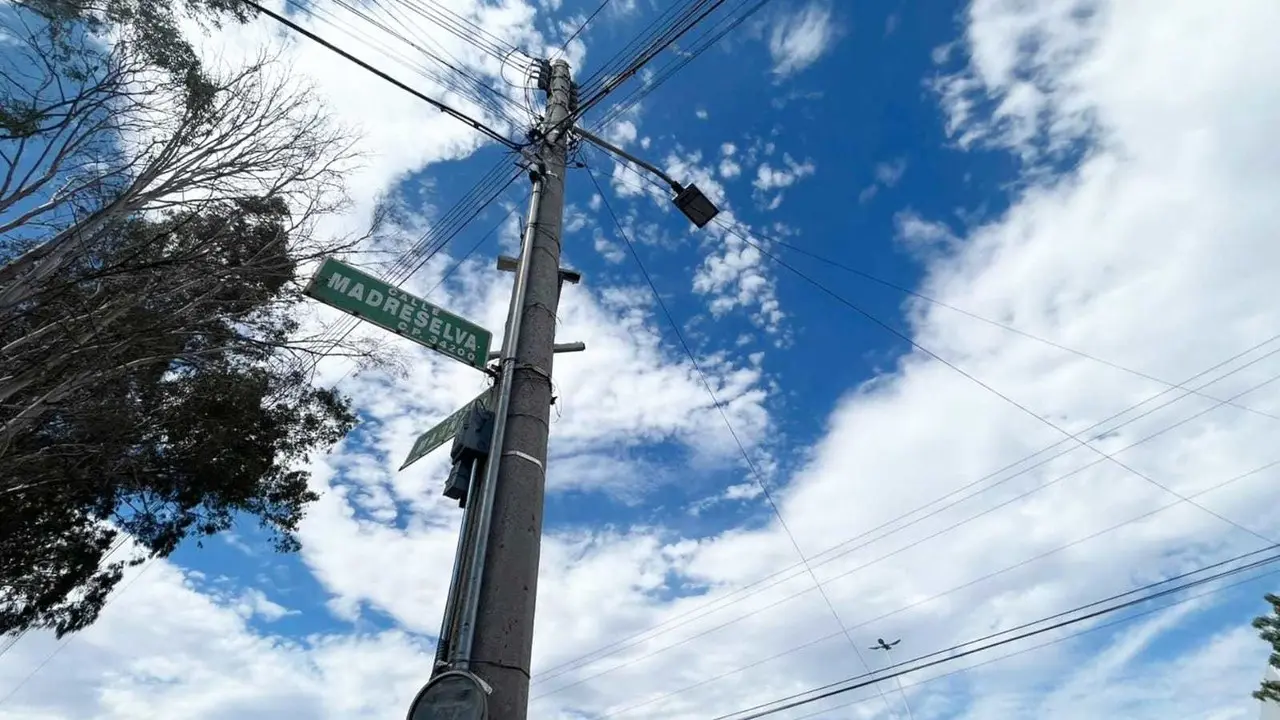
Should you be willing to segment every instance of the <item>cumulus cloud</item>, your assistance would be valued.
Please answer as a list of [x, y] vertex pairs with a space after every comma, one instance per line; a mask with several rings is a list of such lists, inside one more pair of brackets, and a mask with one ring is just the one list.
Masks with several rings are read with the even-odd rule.
[[[1115, 0], [1084, 14], [1062, 0], [1016, 3], [976, 0], [966, 16], [964, 93], [941, 96], [952, 131], [1026, 157], [1083, 144], [1089, 149], [1067, 174], [1026, 176], [1006, 212], [972, 229], [950, 229], [936, 218], [903, 213], [896, 228], [904, 240], [947, 238], [924, 260], [923, 294], [1108, 361], [1104, 364], [919, 300], [908, 304], [906, 332], [920, 345], [1124, 464], [1112, 462], [922, 352], [907, 352], [873, 382], [838, 389], [818, 439], [772, 490], [787, 529], [765, 512], [712, 532], [678, 527], [688, 508], [669, 508], [626, 526], [553, 529], [544, 545], [531, 717], [703, 718], [864, 672], [831, 611], [856, 640], [903, 637], [898, 661], [1111, 594], [1261, 544], [1252, 534], [1280, 535], [1275, 470], [1247, 474], [1275, 460], [1275, 416], [1280, 415], [1275, 342], [1195, 377], [1273, 336], [1280, 324], [1271, 269], [1280, 265], [1274, 202], [1280, 191], [1274, 129], [1279, 123], [1280, 7], [1263, 1], [1213, 13], [1198, 2]], [[161, 562], [1, 708], [11, 717], [386, 717], [401, 713], [427, 671], [457, 513], [437, 499], [443, 460], [432, 456], [405, 474], [391, 472], [415, 432], [475, 393], [478, 377], [423, 356], [419, 372], [404, 380], [363, 378], [350, 385], [382, 430], [370, 450], [345, 445], [316, 478], [329, 491], [307, 519], [304, 560], [323, 587], [356, 615], [384, 614], [412, 632], [318, 634], [300, 641], [254, 629], [235, 608], [191, 587], [181, 571]], [[907, 676], [902, 687], [918, 716], [1002, 720], [1009, 717], [1251, 717], [1258, 709], [1248, 696], [1267, 657], [1240, 610], [1217, 603], [1223, 596], [1257, 598], [1275, 582], [1264, 581], [1032, 651], [978, 667], [987, 655]], [[683, 358], [664, 349], [643, 292], [582, 288], [565, 293], [565, 338], [587, 339], [589, 353], [557, 360], [556, 377], [569, 404], [553, 435], [559, 453], [582, 466], [605, 456], [619, 437], [659, 443], [718, 422]], [[734, 423], [760, 444], [770, 428], [759, 372], [749, 363], [710, 363]], [[497, 328], [504, 310], [501, 281], [475, 269], [448, 298]], [[717, 238], [706, 280], [734, 293], [763, 261]], [[0, 660], [3, 687], [15, 687], [57, 644], [33, 632]], [[380, 485], [410, 517], [396, 525], [357, 515], [345, 486]], [[887, 717], [885, 700], [872, 687], [799, 711]], [[722, 507], [761, 507], [748, 472], [739, 468], [715, 494]], [[334, 467], [344, 455], [373, 453], [377, 462], [348, 481]], [[713, 171], [684, 159], [680, 168], [724, 198]], [[833, 312], [810, 322], [831, 334], [860, 325]], [[1035, 76], [1036, 102], [1002, 100]], [[819, 597], [789, 534], [827, 593]], [[606, 378], [634, 373], [640, 378], [611, 388]], [[977, 480], [969, 491], [909, 514]], [[601, 408], [582, 400], [611, 393]], [[721, 436], [721, 461], [735, 451]]]
[[800, 163], [784, 152], [782, 166], [775, 166], [767, 162], [761, 163], [757, 168], [756, 176], [752, 183], [757, 204], [768, 210], [776, 210], [781, 204], [784, 196], [782, 190], [790, 187], [799, 181], [814, 174], [816, 168], [810, 159]]
[[781, 79], [799, 72], [816, 62], [834, 43], [836, 35], [830, 6], [825, 1], [817, 0], [792, 13], [784, 16], [776, 22], [769, 36], [768, 46], [772, 57], [774, 75]]

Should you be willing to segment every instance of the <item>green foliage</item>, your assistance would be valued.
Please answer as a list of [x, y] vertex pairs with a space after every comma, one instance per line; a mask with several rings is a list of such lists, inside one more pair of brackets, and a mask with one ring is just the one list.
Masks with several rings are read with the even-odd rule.
[[[200, 212], [173, 212], [159, 218], [131, 218], [112, 227], [29, 302], [0, 316], [0, 345], [10, 349], [0, 361], [0, 378], [17, 380], [0, 402], [0, 419], [31, 418], [11, 431], [0, 455], [0, 634], [44, 626], [62, 635], [92, 624], [127, 564], [172, 553], [184, 539], [213, 536], [248, 516], [268, 531], [279, 551], [297, 550], [296, 530], [308, 504], [318, 498], [297, 466], [310, 452], [338, 441], [356, 422], [347, 401], [333, 392], [311, 387], [297, 364], [289, 364], [281, 351], [295, 332], [296, 262], [288, 250], [290, 213], [277, 197], [207, 204]], [[128, 538], [142, 553], [117, 558], [112, 550]]]
[[[1270, 615], [1259, 616], [1253, 620], [1252, 626], [1260, 631], [1259, 635], [1265, 641], [1271, 644], [1272, 652], [1269, 658], [1269, 664], [1280, 671], [1280, 596], [1268, 593], [1264, 598], [1273, 607]], [[1261, 701], [1268, 701], [1280, 703], [1280, 681], [1263, 680], [1259, 689], [1253, 692], [1253, 697]]]
[[47, 21], [57, 41], [51, 59], [65, 66], [68, 73], [82, 72], [74, 61], [93, 51], [82, 42], [81, 30], [97, 36], [115, 30], [153, 66], [184, 86], [190, 107], [197, 108], [208, 102], [213, 91], [213, 86], [203, 69], [196, 51], [182, 33], [180, 22], [183, 14], [202, 23], [218, 25], [225, 17], [241, 23], [250, 18], [249, 6], [237, 0], [20, 0], [18, 4], [35, 12]]
[[4, 133], [0, 137], [9, 138], [23, 138], [32, 136], [38, 132], [43, 114], [39, 109], [28, 106], [19, 106], [15, 103], [0, 102], [0, 130]]

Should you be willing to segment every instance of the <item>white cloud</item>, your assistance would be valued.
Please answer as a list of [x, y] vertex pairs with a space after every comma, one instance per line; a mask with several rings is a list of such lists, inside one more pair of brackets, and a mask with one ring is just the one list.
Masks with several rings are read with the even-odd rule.
[[896, 239], [901, 246], [909, 252], [927, 260], [936, 259], [940, 256], [957, 249], [960, 240], [953, 234], [950, 228], [941, 222], [928, 220], [911, 211], [903, 211], [895, 214], [894, 219], [897, 233]]
[[818, 60], [832, 45], [836, 37], [830, 6], [820, 0], [815, 0], [796, 12], [777, 20], [769, 37], [769, 48], [773, 62], [773, 74], [779, 78], [784, 78], [803, 70]]
[[759, 191], [769, 191], [789, 187], [799, 180], [815, 173], [815, 166], [808, 160], [802, 163], [797, 162], [788, 155], [784, 156], [785, 168], [776, 168], [767, 163], [762, 163], [757, 169], [757, 176], [752, 185]]
[[906, 162], [904, 158], [898, 158], [893, 161], [878, 163], [875, 169], [875, 177], [876, 181], [885, 187], [891, 188], [897, 185], [906, 170]]
[[[1271, 2], [1238, 3], [1229, 13], [1196, 1], [1115, 0], [1088, 14], [1059, 11], [1071, 3], [977, 1], [967, 17], [969, 98], [1006, 96], [1033, 69], [1041, 95], [1034, 103], [998, 105], [996, 121], [947, 95], [951, 129], [1034, 158], [1044, 148], [1094, 142], [1079, 165], [1060, 180], [1031, 175], [1006, 211], [927, 257], [925, 294], [1163, 379], [1180, 382], [1273, 334], [1280, 325], [1272, 269], [1280, 265], [1274, 198], [1280, 195], [1275, 128], [1279, 124], [1280, 8]], [[1256, 540], [1186, 503], [1111, 530], [1177, 499], [1094, 453], [1061, 443], [1062, 456], [909, 528], [868, 538], [846, 555], [818, 553], [1064, 438], [1060, 434], [921, 353], [909, 353], [875, 381], [840, 394], [813, 448], [794, 448], [800, 470], [773, 485], [775, 500], [854, 639], [903, 636], [902, 655], [915, 655], [1129, 588], [1136, 583], [1256, 545]], [[647, 702], [617, 717], [703, 718], [862, 672], [778, 523], [756, 514], [741, 526], [704, 536], [656, 525], [552, 532], [544, 545], [532, 717], [594, 717]], [[0, 717], [388, 717], [399, 713], [426, 673], [431, 644], [400, 632], [284, 639], [254, 631], [237, 612], [188, 587], [176, 569], [161, 563], [0, 709]], [[1203, 604], [924, 684], [929, 672], [903, 678], [917, 717], [1244, 718], [1257, 714], [1248, 696], [1268, 651], [1238, 615]], [[404, 626], [429, 634], [437, 622], [457, 511], [439, 500], [440, 457], [392, 475], [414, 432], [474, 393], [477, 376], [422, 355], [407, 380], [360, 379], [348, 385], [379, 422], [377, 467], [359, 469], [350, 482], [380, 487], [411, 510], [401, 527], [356, 518], [346, 490], [332, 488], [305, 522], [305, 560], [340, 607], [382, 609]], [[567, 290], [562, 334], [587, 341], [588, 353], [556, 359], [556, 379], [567, 405], [552, 437], [561, 458], [627, 458], [608, 449], [622, 437], [643, 444], [720, 426], [686, 361], [662, 349], [651, 307], [633, 290]], [[1166, 387], [997, 329], [937, 306], [911, 304], [909, 330], [916, 341], [1073, 433]], [[1275, 459], [1275, 420], [1248, 412], [1186, 397], [1099, 440], [1108, 453], [1185, 496]], [[1198, 495], [1195, 501], [1262, 534], [1280, 534], [1274, 470]], [[708, 362], [734, 421], [755, 448], [770, 427], [758, 372], [749, 364]], [[488, 324], [502, 319], [504, 281], [474, 269], [446, 299]], [[735, 296], [762, 261], [718, 238], [705, 278]], [[1229, 376], [1243, 360], [1199, 379], [1218, 398], [1240, 393], [1280, 372], [1274, 356]], [[32, 633], [0, 660], [0, 689], [12, 687], [54, 647], [48, 637]], [[1280, 390], [1273, 384], [1239, 398], [1254, 410], [1280, 415]], [[555, 676], [554, 666], [647, 630], [616, 652]], [[937, 220], [908, 214], [898, 218], [903, 237], [938, 237]], [[838, 701], [863, 701], [845, 716], [887, 716], [871, 688]], [[807, 320], [829, 334], [860, 326], [857, 318], [831, 314]], [[951, 530], [945, 528], [1074, 471], [1071, 477]], [[695, 610], [783, 567], [782, 577], [722, 601], [719, 610]], [[679, 169], [724, 195], [711, 171], [686, 158]], [[1010, 571], [1005, 568], [1102, 531], [1106, 533]], [[1129, 449], [1120, 449], [1186, 418], [1186, 424]], [[722, 462], [736, 450], [721, 436], [715, 453]], [[715, 493], [750, 481], [743, 471]], [[326, 465], [358, 451], [345, 445]]]
[[91, 717], [109, 719], [157, 717], [227, 718], [331, 717], [378, 718], [401, 713], [430, 670], [430, 647], [397, 631], [360, 636], [318, 635], [296, 641], [257, 635], [234, 605], [218, 604], [195, 590], [178, 569], [159, 561], [136, 579], [127, 577], [119, 599], [108, 606], [97, 624], [65, 641], [34, 633], [22, 638], [0, 662], [0, 687], [10, 693], [39, 662], [47, 664], [5, 702], [0, 718]]
[[858, 202], [864, 204], [874, 198], [882, 188], [887, 189], [895, 187], [905, 173], [906, 169], [906, 162], [903, 157], [890, 162], [882, 162], [877, 164], [874, 171], [874, 179], [872, 183], [861, 190], [858, 197]]
[[605, 134], [606, 139], [616, 145], [623, 147], [635, 141], [638, 135], [637, 127], [633, 121], [624, 119], [611, 123], [607, 128]]
[[695, 116], [700, 120], [706, 120], [709, 118], [709, 114], [707, 110], [703, 108], [698, 108], [695, 112]]
[[767, 210], [775, 210], [780, 206], [783, 199], [783, 189], [790, 187], [800, 180], [812, 175], [817, 170], [812, 161], [797, 162], [788, 154], [783, 153], [783, 167], [776, 167], [767, 162], [761, 163], [757, 168], [756, 177], [753, 182], [754, 197], [758, 205]]
[[730, 142], [725, 142], [720, 147], [721, 159], [718, 167], [720, 177], [726, 179], [733, 179], [737, 177], [741, 174], [741, 164], [734, 158], [737, 152], [737, 148], [735, 144]]

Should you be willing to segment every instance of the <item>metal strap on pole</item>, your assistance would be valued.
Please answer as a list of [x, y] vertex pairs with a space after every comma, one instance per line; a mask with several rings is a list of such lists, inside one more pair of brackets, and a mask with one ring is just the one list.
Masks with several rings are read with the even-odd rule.
[[514, 372], [516, 348], [518, 343], [537, 219], [540, 211], [544, 184], [540, 173], [535, 177], [531, 196], [529, 217], [523, 239], [520, 262], [516, 271], [510, 311], [503, 341], [492, 438], [489, 455], [479, 492], [475, 538], [468, 564], [470, 570], [460, 604], [457, 641], [452, 663], [459, 669], [468, 669], [471, 660], [480, 591], [484, 576], [484, 567], [490, 530]]

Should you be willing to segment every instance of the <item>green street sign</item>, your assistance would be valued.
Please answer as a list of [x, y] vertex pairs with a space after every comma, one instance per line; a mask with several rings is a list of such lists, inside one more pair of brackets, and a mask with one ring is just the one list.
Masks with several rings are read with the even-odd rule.
[[492, 340], [492, 334], [483, 328], [333, 258], [326, 258], [304, 292], [311, 297], [331, 306], [380, 326], [476, 368], [484, 368]]
[[412, 447], [408, 456], [398, 470], [402, 470], [431, 452], [453, 438], [461, 428], [462, 424], [474, 406], [478, 404], [488, 410], [492, 394], [490, 390], [485, 391], [450, 415], [444, 420], [419, 436]]

